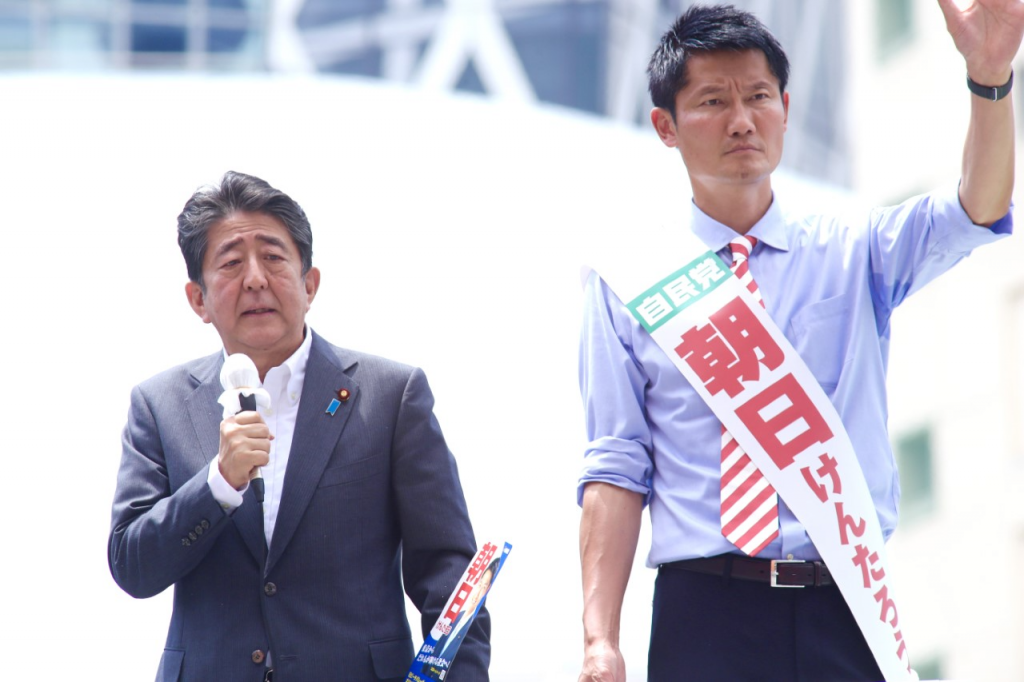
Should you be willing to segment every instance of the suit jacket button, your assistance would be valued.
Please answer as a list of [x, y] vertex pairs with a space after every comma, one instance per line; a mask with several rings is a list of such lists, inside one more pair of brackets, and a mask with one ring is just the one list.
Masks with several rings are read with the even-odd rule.
[[195, 541], [198, 539], [196, 534], [195, 533], [190, 531], [188, 535], [189, 539], [193, 541]]
[[201, 525], [197, 525], [194, 529], [196, 535], [201, 535], [205, 532], [204, 529]]
[[253, 651], [251, 655], [251, 660], [256, 664], [260, 664], [264, 662], [265, 658], [265, 654], [262, 650], [258, 650]]
[[191, 545], [191, 541], [188, 537], [184, 537], [183, 539], [182, 537], [182, 545], [186, 547], [188, 547]]
[[205, 519], [203, 519], [200, 524], [203, 529], [209, 529], [210, 525], [208, 521]]
[[271, 582], [267, 582], [264, 587], [264, 591], [267, 596], [273, 596], [276, 594], [277, 590], [275, 583]]

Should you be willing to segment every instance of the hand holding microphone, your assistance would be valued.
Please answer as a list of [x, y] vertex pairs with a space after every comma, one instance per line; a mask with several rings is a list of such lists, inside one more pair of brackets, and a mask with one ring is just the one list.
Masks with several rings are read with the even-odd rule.
[[218, 400], [224, 409], [220, 432], [219, 467], [222, 475], [233, 488], [241, 489], [248, 483], [252, 484], [257, 501], [263, 503], [264, 487], [259, 468], [269, 462], [270, 442], [273, 438], [266, 424], [256, 410], [257, 406], [267, 409], [271, 403], [269, 394], [261, 387], [257, 368], [248, 356], [239, 353], [228, 356], [222, 368], [220, 378], [224, 391]]

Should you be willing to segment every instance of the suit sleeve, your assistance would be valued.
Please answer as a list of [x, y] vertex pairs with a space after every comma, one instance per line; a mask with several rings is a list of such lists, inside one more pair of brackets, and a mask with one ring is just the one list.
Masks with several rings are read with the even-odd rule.
[[[393, 449], [393, 480], [402, 534], [403, 577], [407, 594], [420, 611], [424, 637], [435, 623], [457, 582], [475, 554], [476, 546], [455, 461], [445, 442], [433, 410], [434, 400], [423, 371], [416, 369], [410, 374], [404, 393], [396, 427]], [[486, 681], [490, 655], [489, 638], [489, 614], [481, 608], [459, 651], [447, 680], [451, 682]]]
[[158, 594], [194, 569], [207, 554], [226, 524], [227, 517], [214, 498], [207, 483], [207, 469], [203, 468], [172, 493], [165, 453], [154, 414], [141, 388], [135, 387], [132, 392], [128, 421], [122, 434], [122, 454], [112, 512], [111, 529], [108, 542], [108, 561], [112, 576], [118, 585], [133, 597], [144, 598]]

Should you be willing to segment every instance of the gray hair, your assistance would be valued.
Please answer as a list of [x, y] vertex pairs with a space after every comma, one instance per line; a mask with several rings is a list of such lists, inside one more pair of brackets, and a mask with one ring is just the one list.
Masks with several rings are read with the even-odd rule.
[[269, 183], [257, 177], [229, 170], [222, 178], [219, 185], [207, 185], [199, 188], [186, 203], [177, 220], [178, 243], [185, 260], [189, 279], [198, 284], [205, 291], [202, 269], [208, 242], [209, 229], [215, 224], [237, 212], [262, 213], [276, 218], [286, 227], [300, 254], [303, 276], [312, 268], [312, 235], [310, 223], [303, 209], [285, 193], [272, 187]]

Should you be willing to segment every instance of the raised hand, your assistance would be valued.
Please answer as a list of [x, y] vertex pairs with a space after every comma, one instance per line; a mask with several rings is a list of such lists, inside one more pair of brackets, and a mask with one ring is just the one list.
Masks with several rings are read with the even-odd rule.
[[[956, 0], [937, 0], [944, 15], [947, 28], [958, 51], [964, 56], [970, 78], [980, 84], [990, 86], [1002, 85], [1009, 79], [1012, 61], [1016, 55], [1024, 33], [1024, 3], [1020, 0], [975, 0], [961, 10]], [[960, 0], [962, 4], [970, 0]]]

